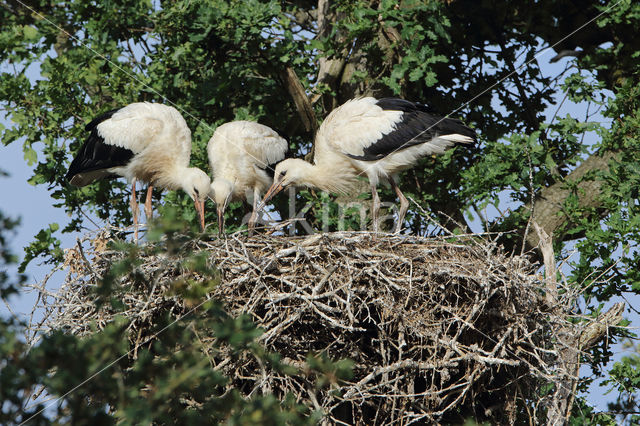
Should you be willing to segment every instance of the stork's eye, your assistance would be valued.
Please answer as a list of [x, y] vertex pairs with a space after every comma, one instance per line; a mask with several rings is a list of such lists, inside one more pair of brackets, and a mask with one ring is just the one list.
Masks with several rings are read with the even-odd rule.
[[280, 172], [279, 179], [285, 178], [283, 177], [286, 175], [287, 171], [285, 170]]
[[196, 187], [195, 189], [194, 187], [194, 191], [197, 197], [198, 196], [199, 198], [199, 192]]

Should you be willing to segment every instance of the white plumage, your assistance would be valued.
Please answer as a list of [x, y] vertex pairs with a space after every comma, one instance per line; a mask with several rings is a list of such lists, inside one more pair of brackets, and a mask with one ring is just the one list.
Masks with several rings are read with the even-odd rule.
[[244, 199], [253, 206], [252, 214], [249, 223], [249, 232], [252, 232], [257, 216], [256, 205], [264, 191], [270, 186], [273, 180], [273, 165], [284, 159], [288, 146], [287, 141], [276, 132], [267, 126], [248, 121], [234, 121], [222, 125], [217, 128], [206, 147], [214, 179], [211, 184], [210, 195], [217, 206], [219, 232], [222, 233], [224, 228], [224, 211], [231, 200]]
[[208, 195], [210, 180], [206, 173], [196, 167], [189, 167], [191, 151], [191, 133], [183, 117], [175, 108], [161, 104], [143, 102], [130, 104], [122, 108], [110, 111], [95, 118], [84, 128], [91, 133], [71, 164], [66, 177], [72, 185], [83, 186], [102, 178], [121, 176], [132, 182], [132, 194], [131, 203], [136, 226], [138, 208], [135, 195], [135, 181], [140, 180], [149, 183], [145, 208], [147, 216], [151, 217], [151, 202], [152, 186], [173, 190], [182, 189], [192, 198], [200, 219], [200, 224], [204, 229], [204, 201]]
[[408, 202], [397, 185], [393, 176], [401, 171], [412, 167], [421, 157], [441, 153], [457, 144], [467, 144], [475, 142], [475, 132], [458, 120], [432, 115], [426, 106], [396, 98], [375, 99], [369, 96], [348, 101], [330, 113], [320, 127], [315, 138], [314, 165], [299, 159], [284, 160], [276, 166], [274, 183], [267, 192], [260, 209], [277, 193], [289, 185], [316, 187], [329, 192], [347, 193], [351, 190], [358, 175], [366, 175], [370, 181], [373, 201], [372, 216], [374, 231], [378, 230], [377, 216], [380, 204], [376, 187], [381, 179], [387, 179], [401, 201], [396, 232], [400, 231], [408, 206]]

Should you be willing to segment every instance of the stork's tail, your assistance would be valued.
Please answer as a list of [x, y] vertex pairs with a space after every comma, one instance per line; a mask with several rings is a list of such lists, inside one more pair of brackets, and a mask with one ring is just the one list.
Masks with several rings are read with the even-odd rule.
[[451, 134], [447, 135], [443, 135], [437, 136], [441, 139], [443, 139], [452, 142], [456, 144], [467, 144], [474, 143], [476, 142], [476, 138], [459, 134]]
[[438, 134], [438, 138], [446, 140], [456, 144], [468, 144], [475, 143], [477, 139], [475, 131], [462, 123], [459, 119], [442, 118], [436, 127], [436, 131]]

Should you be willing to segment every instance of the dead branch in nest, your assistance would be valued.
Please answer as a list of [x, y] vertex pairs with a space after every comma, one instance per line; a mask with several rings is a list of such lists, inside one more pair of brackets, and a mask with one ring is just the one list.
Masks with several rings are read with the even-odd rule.
[[[557, 357], [566, 341], [553, 332], [568, 327], [567, 315], [573, 300], [560, 307], [556, 294], [549, 298], [544, 284], [525, 257], [505, 257], [486, 236], [461, 236], [454, 239], [383, 235], [373, 239], [370, 233], [341, 232], [298, 238], [259, 236], [247, 238], [238, 234], [211, 241], [188, 241], [185, 253], [205, 252], [211, 265], [218, 269], [221, 280], [210, 296], [223, 302], [228, 313], [235, 316], [245, 313], [264, 331], [258, 341], [269, 350], [280, 353], [284, 362], [301, 369], [308, 353], [324, 353], [334, 360], [348, 358], [354, 362], [354, 375], [351, 381], [332, 385], [330, 389], [316, 390], [305, 375], [291, 377], [265, 368], [252, 358], [239, 359], [210, 350], [211, 365], [224, 372], [239, 391], [248, 396], [257, 393], [294, 394], [298, 400], [324, 412], [327, 423], [393, 424], [462, 422], [466, 417], [513, 424], [525, 414], [533, 424], [544, 419], [550, 397], [540, 396], [541, 384], [562, 385], [566, 377], [574, 375]], [[114, 314], [107, 305], [96, 311], [89, 289], [100, 285], [100, 279], [124, 254], [107, 248], [108, 233], [101, 233], [93, 242], [93, 250], [70, 249], [67, 256], [68, 278], [58, 294], [42, 296], [50, 313], [47, 326], [81, 336], [91, 332], [92, 321], [100, 327], [112, 321]], [[142, 256], [142, 263], [136, 270], [137, 280], [125, 276], [114, 291], [126, 308], [121, 314], [130, 319], [129, 336], [132, 349], [149, 334], [155, 317], [171, 312], [176, 318], [189, 309], [170, 289], [177, 280], [203, 281], [201, 275], [185, 270], [167, 253]], [[564, 289], [554, 281], [554, 293]], [[585, 328], [583, 340], [592, 341]], [[203, 342], [214, 337], [201, 335]]]

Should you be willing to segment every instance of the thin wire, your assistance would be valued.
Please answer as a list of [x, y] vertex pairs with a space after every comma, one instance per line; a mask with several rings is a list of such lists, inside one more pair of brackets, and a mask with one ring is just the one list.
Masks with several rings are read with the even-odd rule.
[[105, 371], [124, 358], [127, 357], [137, 349], [137, 348], [146, 344], [157, 337], [167, 329], [179, 321], [190, 315], [193, 312], [198, 309], [204, 304], [212, 299], [213, 294], [183, 315], [164, 327], [135, 348], [122, 355], [104, 367], [87, 378], [64, 394], [52, 400], [52, 402], [41, 409], [30, 417], [19, 424], [20, 426], [25, 424], [62, 399], [69, 395], [100, 374]]
[[[391, 155], [400, 150], [405, 148], [409, 144], [417, 138], [429, 131], [438, 124], [476, 100], [490, 90], [494, 88], [508, 78], [517, 73], [520, 69], [536, 60], [545, 53], [586, 27], [618, 5], [623, 0], [618, 0], [617, 2], [610, 6], [599, 14], [576, 29], [552, 45], [547, 47], [535, 54], [533, 58], [525, 62], [516, 68], [501, 79], [452, 111], [426, 129], [416, 135], [386, 155], [387, 156]], [[357, 175], [361, 175], [368, 172], [371, 168], [375, 166], [375, 162], [372, 162], [369, 166]]]
[[[520, 69], [535, 60], [541, 55], [573, 35], [618, 5], [623, 0], [618, 0], [617, 2], [554, 44], [546, 48], [537, 54], [530, 60], [524, 63], [508, 74], [497, 82], [442, 118], [437, 122], [414, 137], [388, 155], [392, 154], [403, 148], [407, 144], [426, 132], [439, 123], [477, 99], [485, 93], [492, 89], [514, 74]], [[16, 1], [53, 26], [62, 31], [71, 38], [77, 41], [80, 45], [111, 64], [131, 78], [137, 81], [158, 95], [163, 99], [193, 119], [211, 129], [209, 125], [169, 100], [157, 91], [147, 84], [143, 82], [135, 75], [130, 73], [98, 52], [86, 45], [80, 40], [29, 6], [24, 4], [21, 0]], [[130, 355], [134, 350], [134, 349], [119, 357], [53, 401], [27, 419], [19, 424], [23, 425], [60, 400], [64, 398], [121, 360], [125, 357]], [[159, 331], [153, 336], [146, 340], [144, 344], [155, 338], [174, 324], [186, 317], [199, 308], [205, 303], [211, 300], [212, 296], [209, 297], [182, 316], [166, 326]], [[248, 155], [257, 160], [249, 152]]]
[[[187, 116], [193, 119], [198, 123], [204, 125], [207, 129], [212, 130], [213, 128], [207, 123], [191, 114], [191, 113], [167, 98], [158, 91], [143, 81], [138, 77], [125, 69], [102, 54], [86, 44], [81, 40], [37, 11], [20, 0], [15, 0], [36, 15], [54, 27], [63, 32], [78, 43], [82, 47], [90, 51], [94, 54], [107, 62], [122, 72], [126, 75], [154, 93], [160, 97], [164, 102], [169, 104]], [[226, 140], [241, 150], [260, 164], [266, 164], [266, 167], [273, 170], [271, 166], [262, 160], [257, 158], [241, 146], [230, 139], [226, 135], [222, 135]]]
[[[164, 100], [185, 114], [211, 130], [211, 126], [168, 99], [155, 89], [144, 82], [135, 75], [129, 72], [92, 48], [88, 46], [79, 39], [61, 27], [57, 25], [42, 14], [25, 4], [21, 0], [17, 0], [17, 2], [59, 30], [63, 32], [76, 41], [83, 47], [100, 57], [134, 80], [138, 82], [159, 96]], [[119, 357], [74, 387], [64, 394], [54, 399], [51, 403], [47, 405], [27, 419], [20, 423], [21, 426], [25, 424], [59, 401], [75, 391], [112, 366], [129, 355], [135, 350], [133, 349]], [[182, 316], [163, 328], [144, 342], [143, 345], [152, 340], [171, 326], [192, 313], [205, 303], [211, 300], [212, 296], [209, 297]], [[253, 156], [241, 147], [247, 154], [258, 162], [262, 161]], [[227, 138], [228, 141], [237, 146], [235, 143]]]

